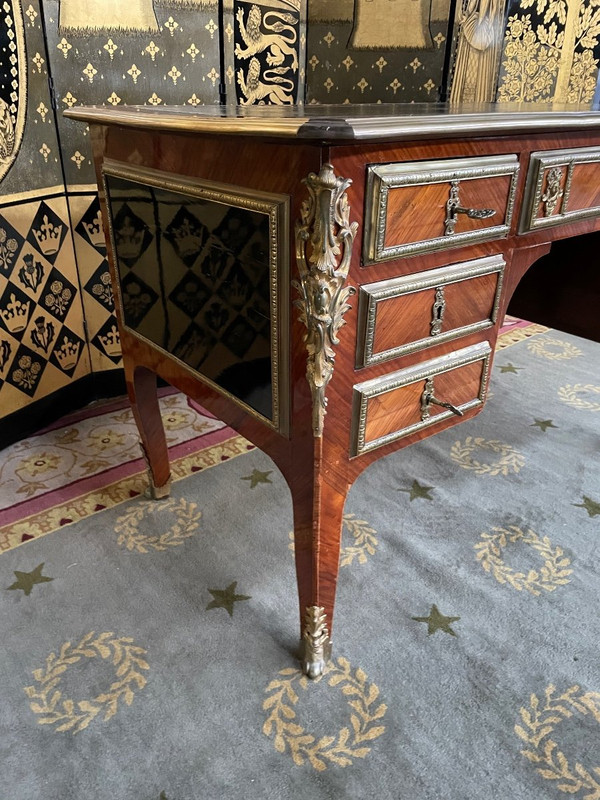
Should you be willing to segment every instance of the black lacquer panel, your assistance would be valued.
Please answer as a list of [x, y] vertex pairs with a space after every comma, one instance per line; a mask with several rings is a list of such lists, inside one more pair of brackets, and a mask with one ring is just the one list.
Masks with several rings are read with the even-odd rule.
[[124, 322], [127, 327], [176, 357], [203, 376], [269, 419], [273, 419], [273, 381], [271, 358], [272, 327], [270, 293], [269, 217], [266, 213], [139, 183], [108, 174], [106, 178]]

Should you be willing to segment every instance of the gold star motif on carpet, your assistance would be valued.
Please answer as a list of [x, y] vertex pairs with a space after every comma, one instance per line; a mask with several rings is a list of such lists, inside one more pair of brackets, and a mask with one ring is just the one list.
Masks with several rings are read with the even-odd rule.
[[500, 366], [500, 373], [512, 373], [517, 374], [518, 370], [522, 370], [524, 368], [515, 366], [509, 362], [508, 364]]
[[23, 590], [25, 595], [29, 596], [34, 585], [41, 583], [52, 581], [54, 579], [41, 574], [45, 563], [40, 563], [35, 569], [30, 572], [14, 571], [17, 580], [10, 586], [6, 589], [13, 590], [19, 589]]
[[589, 517], [594, 517], [600, 515], [600, 503], [593, 500], [587, 496], [583, 496], [583, 503], [577, 504], [573, 504], [574, 506], [579, 507], [585, 508], [588, 513]]
[[207, 605], [206, 610], [217, 608], [222, 608], [226, 609], [230, 616], [233, 617], [234, 603], [251, 599], [251, 597], [246, 595], [236, 594], [235, 591], [237, 585], [237, 581], [233, 581], [225, 590], [207, 589], [213, 596], [213, 600]]
[[422, 485], [415, 479], [412, 483], [411, 488], [397, 489], [401, 492], [409, 493], [409, 501], [420, 498], [428, 500], [433, 500], [429, 493], [434, 487]]
[[412, 617], [413, 620], [421, 622], [427, 623], [428, 627], [428, 635], [431, 635], [440, 630], [453, 636], [457, 636], [454, 630], [450, 627], [452, 623], [460, 620], [460, 616], [446, 616], [441, 613], [435, 604], [433, 604], [429, 614], [427, 617]]
[[254, 469], [251, 475], [242, 477], [242, 480], [250, 481], [250, 488], [252, 489], [256, 487], [259, 483], [271, 484], [273, 482], [267, 477], [271, 474], [272, 470], [267, 471], [263, 472], [257, 469]]
[[541, 420], [536, 418], [535, 421], [530, 425], [533, 427], [538, 427], [542, 432], [546, 432], [547, 428], [558, 428], [558, 426], [554, 425], [552, 420]]

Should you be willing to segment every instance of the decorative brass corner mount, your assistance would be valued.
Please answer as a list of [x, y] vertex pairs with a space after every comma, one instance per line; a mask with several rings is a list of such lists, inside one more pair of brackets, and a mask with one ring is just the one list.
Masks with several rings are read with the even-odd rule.
[[349, 221], [350, 210], [346, 190], [351, 184], [351, 180], [335, 176], [332, 164], [324, 164], [318, 174], [310, 173], [304, 181], [308, 189], [308, 198], [302, 203], [301, 218], [295, 226], [296, 254], [300, 280], [291, 282], [301, 296], [293, 302], [300, 310], [299, 320], [307, 327], [305, 339], [308, 355], [306, 376], [311, 388], [313, 403], [313, 432], [315, 437], [322, 436], [327, 403], [326, 390], [333, 373], [335, 356], [334, 345], [339, 344], [338, 331], [345, 323], [343, 316], [351, 307], [347, 301], [357, 291], [353, 286], [344, 287], [350, 265], [353, 244], [359, 223]]
[[323, 607], [311, 606], [306, 608], [303, 635], [303, 642], [304, 650], [302, 664], [303, 671], [309, 678], [316, 678], [323, 673], [325, 665], [331, 654], [331, 644], [326, 623], [326, 615]]

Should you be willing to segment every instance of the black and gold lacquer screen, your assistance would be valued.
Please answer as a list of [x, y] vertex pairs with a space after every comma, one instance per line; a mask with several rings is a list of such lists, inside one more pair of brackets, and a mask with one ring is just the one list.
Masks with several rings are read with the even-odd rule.
[[274, 418], [272, 346], [270, 219], [268, 213], [142, 183], [108, 174], [106, 180], [124, 323], [130, 329], [174, 356], [204, 377], [270, 420]]

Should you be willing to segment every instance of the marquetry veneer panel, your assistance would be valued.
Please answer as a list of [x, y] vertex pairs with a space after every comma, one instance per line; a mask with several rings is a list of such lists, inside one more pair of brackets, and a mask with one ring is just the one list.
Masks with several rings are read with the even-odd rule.
[[532, 152], [527, 178], [525, 198], [520, 226], [521, 232], [558, 225], [600, 215], [600, 148], [595, 147]]
[[492, 326], [496, 321], [505, 265], [504, 259], [500, 255], [456, 264], [412, 275], [364, 285], [360, 288], [359, 309], [360, 324], [357, 353], [357, 367], [367, 366], [454, 339]]
[[485, 399], [491, 349], [488, 343], [484, 342], [354, 386], [353, 426], [351, 454], [356, 456], [454, 417], [458, 421], [461, 417], [453, 415], [453, 411], [435, 404], [428, 404], [424, 411], [424, 398], [429, 384], [432, 396], [445, 403], [450, 403], [462, 412], [481, 406]]
[[516, 154], [431, 161], [369, 165], [367, 173], [365, 231], [363, 247], [363, 260], [366, 265], [391, 259], [504, 237], [509, 233], [516, 190], [516, 179], [519, 167]]

